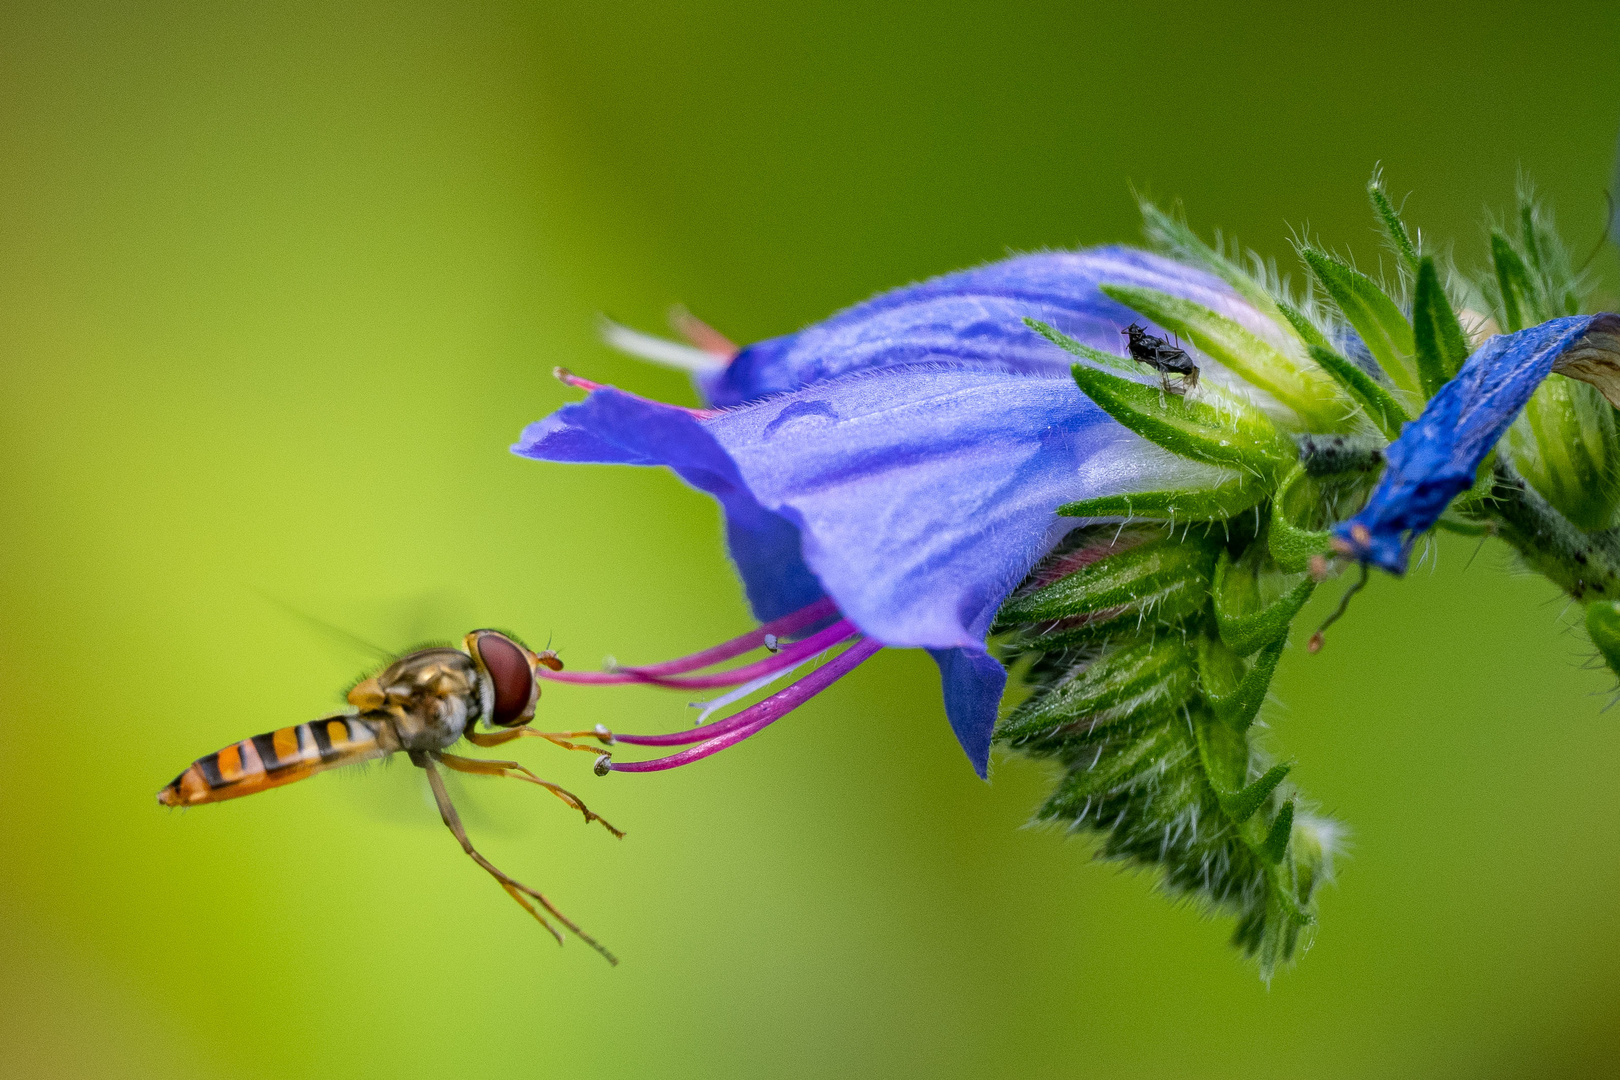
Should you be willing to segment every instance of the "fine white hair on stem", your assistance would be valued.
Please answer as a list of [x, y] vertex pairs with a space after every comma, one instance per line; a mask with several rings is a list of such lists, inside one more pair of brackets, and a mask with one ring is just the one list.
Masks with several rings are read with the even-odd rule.
[[600, 333], [605, 343], [618, 350], [641, 359], [696, 375], [717, 374], [727, 366], [724, 360], [700, 349], [632, 329], [603, 316], [600, 319]]

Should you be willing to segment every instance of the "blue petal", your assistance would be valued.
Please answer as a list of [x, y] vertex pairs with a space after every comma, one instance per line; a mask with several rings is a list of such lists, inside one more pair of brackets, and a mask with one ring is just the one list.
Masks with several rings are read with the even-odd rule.
[[[668, 464], [691, 484], [720, 498], [726, 509], [732, 552], [760, 618], [798, 606], [816, 594], [807, 573], [858, 627], [886, 645], [933, 649], [945, 675], [948, 713], [977, 769], [983, 768], [994, 711], [983, 702], [998, 697], [1005, 677], [985, 652], [984, 638], [998, 605], [1074, 521], [1052, 513], [1063, 502], [1117, 492], [1215, 483], [1225, 473], [1171, 455], [1117, 425], [1080, 392], [1071, 378], [1018, 375], [999, 370], [922, 364], [860, 372], [703, 418], [606, 388], [526, 429], [514, 452], [543, 460]], [[786, 542], [781, 522], [797, 528], [797, 543]]]
[[763, 622], [788, 614], [821, 597], [824, 592], [801, 558], [798, 527], [760, 505], [741, 478], [733, 461], [691, 413], [609, 388], [592, 392], [588, 397], [526, 427], [512, 451], [522, 456], [561, 462], [649, 465], [666, 465], [694, 487], [715, 497], [724, 507], [728, 545], [756, 617]]
[[1097, 291], [1101, 282], [1151, 287], [1196, 301], [1231, 317], [1263, 336], [1275, 333], [1275, 327], [1216, 277], [1158, 256], [1124, 247], [1102, 247], [1075, 253], [1046, 253], [1019, 257], [948, 275], [883, 294], [795, 334], [767, 340], [745, 348], [723, 372], [699, 380], [709, 400], [724, 407], [801, 387], [854, 371], [932, 360], [1050, 375], [1066, 374], [1070, 359], [1024, 325], [1024, 317], [1036, 318], [1093, 347], [1118, 353], [1121, 328], [1143, 318]]
[[1516, 333], [1492, 337], [1430, 401], [1421, 416], [1404, 427], [1401, 436], [1388, 448], [1386, 470], [1364, 510], [1332, 530], [1352, 556], [1396, 574], [1404, 574], [1412, 541], [1433, 526], [1453, 498], [1471, 487], [1481, 464], [1561, 357], [1578, 347], [1593, 328], [1613, 334], [1620, 319], [1613, 315], [1562, 317]]
[[980, 778], [987, 778], [989, 749], [1000, 702], [1006, 684], [1006, 673], [1000, 662], [982, 649], [929, 650], [940, 669], [947, 716], [954, 732]]

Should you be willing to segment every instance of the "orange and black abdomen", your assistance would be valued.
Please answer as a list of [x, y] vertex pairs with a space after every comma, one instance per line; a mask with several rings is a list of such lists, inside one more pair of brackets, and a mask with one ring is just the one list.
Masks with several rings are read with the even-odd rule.
[[171, 806], [189, 806], [235, 798], [291, 783], [325, 770], [384, 756], [373, 729], [356, 716], [339, 716], [285, 728], [246, 739], [197, 760], [156, 796], [161, 804]]

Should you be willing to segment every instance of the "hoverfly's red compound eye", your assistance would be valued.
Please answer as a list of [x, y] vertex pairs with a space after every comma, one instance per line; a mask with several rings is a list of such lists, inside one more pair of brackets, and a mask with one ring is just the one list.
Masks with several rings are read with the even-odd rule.
[[523, 650], [509, 639], [499, 634], [486, 633], [478, 636], [476, 646], [481, 662], [492, 680], [494, 691], [494, 703], [490, 723], [499, 726], [510, 726], [527, 712], [533, 697], [534, 678]]

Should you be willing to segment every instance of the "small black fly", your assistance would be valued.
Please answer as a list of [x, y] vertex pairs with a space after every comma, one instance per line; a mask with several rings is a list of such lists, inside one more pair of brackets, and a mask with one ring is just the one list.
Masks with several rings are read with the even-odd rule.
[[[1163, 338], [1149, 334], [1145, 327], [1133, 323], [1120, 333], [1128, 336], [1128, 351], [1132, 359], [1147, 365], [1160, 373], [1163, 389], [1171, 394], [1184, 395], [1198, 384], [1199, 369], [1185, 350], [1170, 344]], [[1178, 384], [1172, 385], [1168, 379], [1172, 373], [1182, 377]]]

